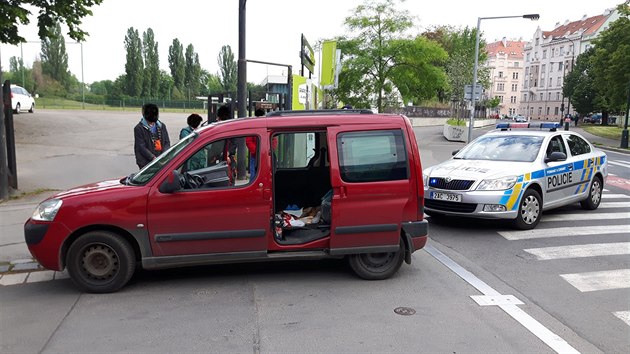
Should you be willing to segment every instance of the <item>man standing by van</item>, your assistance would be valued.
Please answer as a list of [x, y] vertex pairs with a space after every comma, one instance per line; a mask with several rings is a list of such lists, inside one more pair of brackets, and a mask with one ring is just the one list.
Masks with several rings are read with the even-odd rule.
[[140, 121], [134, 128], [134, 149], [137, 166], [141, 169], [158, 156], [170, 147], [170, 141], [165, 124], [159, 120], [159, 111], [157, 105], [151, 103], [143, 104], [142, 111], [142, 117]]

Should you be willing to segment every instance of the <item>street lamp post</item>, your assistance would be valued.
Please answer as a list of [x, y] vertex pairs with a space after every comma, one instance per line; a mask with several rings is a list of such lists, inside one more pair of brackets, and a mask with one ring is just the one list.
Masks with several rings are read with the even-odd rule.
[[473, 76], [472, 95], [471, 100], [472, 104], [470, 117], [469, 121], [468, 138], [468, 142], [472, 141], [473, 125], [475, 109], [475, 90], [477, 82], [478, 66], [479, 47], [480, 33], [480, 28], [481, 20], [492, 19], [522, 18], [533, 20], [537, 20], [540, 18], [539, 14], [525, 14], [527, 15], [513, 16], [506, 16], [484, 17], [478, 17], [477, 27], [476, 34], [475, 51], [474, 64]]
[[[573, 48], [572, 49], [572, 54], [571, 65], [570, 70], [572, 71], [574, 66], [575, 52], [575, 45], [574, 40], [569, 39], [568, 37], [564, 36], [565, 37], [560, 37], [560, 39], [565, 39], [571, 42]], [[567, 113], [568, 114], [570, 114], [571, 100], [571, 96], [568, 96]], [[577, 50], [581, 52], [581, 43], [583, 36], [583, 32], [580, 36], [580, 39], [578, 43], [580, 45], [580, 49]], [[566, 67], [563, 73], [563, 86], [566, 75], [567, 69]], [[563, 102], [564, 100], [564, 89], [563, 91]]]
[[630, 83], [629, 81], [628, 90], [628, 99], [626, 113], [626, 117], [624, 125], [624, 129], [622, 131], [622, 135], [620, 147], [623, 148], [628, 148], [629, 138], [628, 126], [629, 122], [628, 122], [630, 114]]

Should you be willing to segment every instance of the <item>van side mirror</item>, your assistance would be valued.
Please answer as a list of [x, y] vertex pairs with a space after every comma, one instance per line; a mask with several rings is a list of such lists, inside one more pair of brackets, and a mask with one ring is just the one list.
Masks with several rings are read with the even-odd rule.
[[165, 180], [162, 183], [158, 188], [159, 192], [166, 194], [170, 194], [178, 191], [182, 189], [181, 174], [177, 170], [173, 170], [172, 174]]
[[565, 153], [555, 151], [557, 152], [552, 152], [551, 155], [545, 158], [545, 162], [564, 161], [568, 158], [567, 157]]

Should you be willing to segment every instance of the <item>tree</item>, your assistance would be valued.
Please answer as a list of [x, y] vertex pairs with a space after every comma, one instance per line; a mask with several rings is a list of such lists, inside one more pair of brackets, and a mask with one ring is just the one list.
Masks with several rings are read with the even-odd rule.
[[180, 88], [184, 86], [185, 74], [185, 61], [183, 51], [183, 46], [176, 37], [169, 48], [169, 53], [168, 57], [170, 72], [174, 82], [174, 86]]
[[160, 77], [159, 59], [158, 48], [158, 44], [155, 40], [153, 29], [149, 28], [143, 34], [143, 45], [144, 65], [143, 96], [153, 98], [158, 96], [158, 88]]
[[135, 97], [142, 96], [144, 67], [143, 60], [143, 53], [142, 44], [138, 30], [136, 30], [132, 27], [130, 27], [125, 38], [125, 47], [127, 52], [126, 56], [125, 73], [125, 93], [130, 96]]
[[570, 98], [574, 110], [583, 116], [596, 110], [594, 104], [596, 98], [595, 81], [593, 76], [592, 63], [596, 50], [592, 48], [578, 56], [574, 68], [566, 76], [563, 86], [563, 95]]
[[620, 12], [620, 18], [615, 21], [605, 30], [600, 35], [594, 42], [595, 50], [592, 60], [592, 67], [595, 87], [597, 92], [596, 106], [603, 112], [603, 123], [606, 123], [607, 115], [608, 112], [620, 112], [625, 108], [630, 80], [630, 10], [627, 2], [618, 6], [616, 10]]
[[174, 88], [174, 81], [172, 77], [164, 70], [160, 70], [159, 82], [158, 87], [158, 97], [163, 97], [164, 99], [171, 100], [172, 98], [172, 92]]
[[64, 38], [61, 31], [61, 27], [58, 22], [50, 31], [50, 37], [44, 38], [41, 43], [41, 60], [43, 73], [49, 76], [67, 88], [69, 88], [68, 56], [66, 50]]
[[218, 60], [219, 70], [220, 68], [218, 75], [222, 88], [224, 92], [228, 92], [235, 93], [237, 86], [237, 64], [234, 58], [234, 54], [231, 49], [230, 45], [223, 45], [217, 59]]
[[375, 107], [381, 112], [384, 107], [401, 105], [400, 100], [416, 103], [434, 95], [438, 87], [445, 85], [445, 74], [435, 65], [447, 59], [446, 53], [435, 43], [419, 37], [412, 38], [404, 35], [413, 25], [413, 17], [406, 11], [398, 11], [398, 1], [392, 0], [379, 1], [367, 0], [364, 4], [357, 6], [353, 16], [345, 18], [345, 24], [351, 36], [338, 38], [338, 47], [343, 54], [342, 68], [339, 78], [339, 87], [330, 94], [337, 99], [357, 107]]
[[199, 94], [199, 88], [201, 83], [200, 79], [201, 71], [201, 67], [199, 61], [199, 55], [195, 52], [192, 44], [189, 44], [186, 49], [185, 56], [185, 78], [184, 82], [188, 99]]
[[85, 0], [63, 1], [35, 0], [10, 0], [0, 2], [0, 34], [0, 42], [15, 45], [26, 40], [18, 34], [18, 24], [26, 25], [30, 23], [29, 17], [32, 13], [25, 7], [30, 6], [39, 8], [38, 21], [38, 34], [40, 39], [49, 38], [53, 35], [54, 26], [60, 21], [66, 24], [69, 29], [68, 33], [71, 38], [77, 41], [82, 41], [88, 34], [79, 28], [82, 18], [92, 14], [88, 7], [101, 4], [103, 0]]
[[221, 84], [219, 76], [211, 73], [202, 68], [200, 76], [200, 93], [205, 96], [211, 94], [223, 92], [223, 88]]

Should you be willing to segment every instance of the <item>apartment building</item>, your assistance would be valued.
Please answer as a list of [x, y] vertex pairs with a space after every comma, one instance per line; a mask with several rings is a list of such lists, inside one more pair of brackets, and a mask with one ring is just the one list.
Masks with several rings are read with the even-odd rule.
[[490, 70], [490, 86], [486, 93], [489, 98], [499, 97], [500, 105], [489, 114], [507, 115], [511, 116], [517, 113], [520, 102], [520, 96], [521, 84], [524, 72], [524, 55], [523, 50], [527, 42], [508, 40], [504, 37], [501, 41], [490, 43], [486, 45], [486, 51], [488, 55], [488, 59], [486, 63]]
[[552, 31], [544, 31], [538, 28], [531, 41], [524, 46], [524, 73], [520, 93], [520, 101], [518, 113], [535, 119], [552, 120], [560, 119], [562, 115], [561, 108], [565, 107], [564, 113], [576, 113], [569, 108], [570, 102], [568, 97], [564, 97], [562, 91], [565, 77], [571, 70], [577, 57], [592, 46], [592, 41], [615, 20], [619, 18], [619, 12], [613, 9], [608, 9], [603, 14], [590, 17], [584, 16], [579, 20], [571, 22], [567, 20], [563, 24], [557, 23]]

